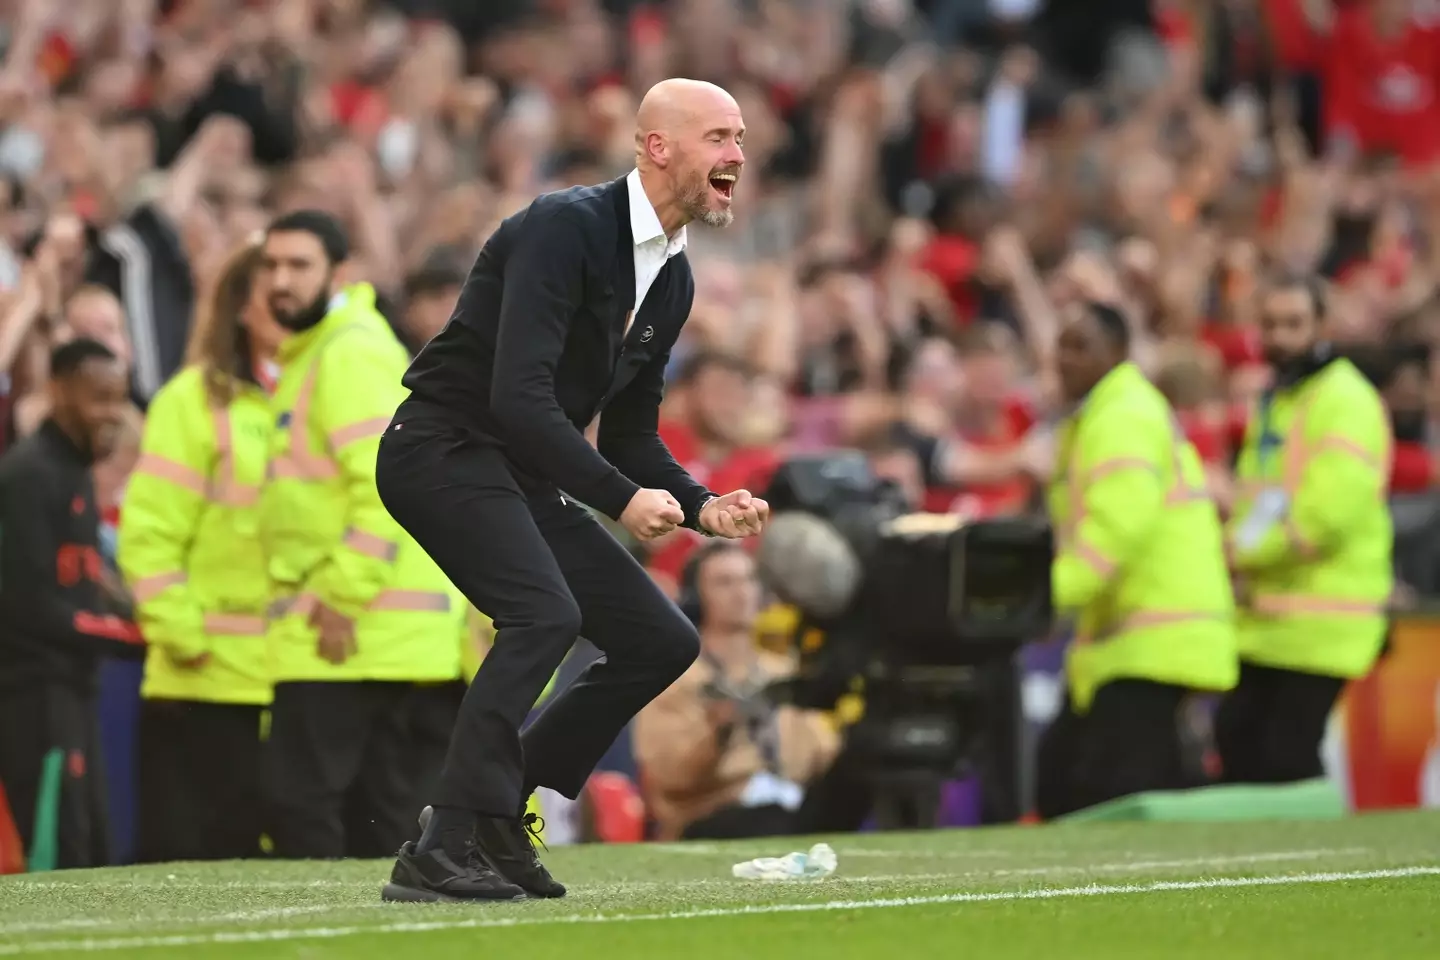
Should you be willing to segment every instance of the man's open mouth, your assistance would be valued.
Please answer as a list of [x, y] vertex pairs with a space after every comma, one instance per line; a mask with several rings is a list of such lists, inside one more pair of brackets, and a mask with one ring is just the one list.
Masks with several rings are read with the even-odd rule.
[[718, 173], [710, 175], [709, 182], [713, 189], [728, 201], [733, 198], [733, 194], [737, 180], [737, 175], [733, 173]]

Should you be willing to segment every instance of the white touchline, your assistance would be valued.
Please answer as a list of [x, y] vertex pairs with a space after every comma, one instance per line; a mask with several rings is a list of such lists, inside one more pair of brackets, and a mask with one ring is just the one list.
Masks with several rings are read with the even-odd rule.
[[[923, 883], [1020, 876], [1049, 876], [1246, 865], [1372, 853], [1367, 847], [1260, 852], [1242, 855], [1162, 860], [1138, 860], [1093, 864], [1077, 864], [922, 873], [866, 875], [837, 874], [825, 880], [826, 884]], [[388, 906], [377, 902], [362, 904], [321, 904], [209, 914], [174, 916], [157, 915], [110, 919], [80, 918], [32, 922], [0, 928], [3, 933], [59, 933], [67, 930], [120, 928], [158, 923], [192, 925], [249, 922], [294, 914], [340, 912]], [[193, 881], [188, 879], [152, 882], [123, 881], [99, 886], [106, 889], [114, 887], [159, 889], [183, 886], [242, 890], [343, 888], [370, 891], [374, 885], [372, 880], [340, 881]], [[626, 895], [658, 886], [674, 889], [740, 887], [734, 879], [717, 877], [676, 880], [639, 880], [588, 884], [581, 888], [584, 894]], [[29, 889], [94, 889], [97, 885], [66, 881], [31, 881], [19, 878], [5, 882], [5, 886], [23, 886]]]
[[337, 938], [382, 934], [439, 932], [448, 930], [665, 921], [797, 913], [885, 909], [934, 905], [1129, 895], [1176, 891], [1337, 883], [1364, 880], [1386, 880], [1440, 875], [1440, 866], [1414, 866], [1390, 869], [1143, 883], [1139, 884], [1081, 886], [1010, 891], [958, 893], [918, 897], [760, 905], [642, 914], [592, 914], [480, 918], [452, 921], [409, 922], [377, 925], [256, 930], [173, 936], [59, 940], [0, 945], [0, 957], [66, 951], [86, 952]]

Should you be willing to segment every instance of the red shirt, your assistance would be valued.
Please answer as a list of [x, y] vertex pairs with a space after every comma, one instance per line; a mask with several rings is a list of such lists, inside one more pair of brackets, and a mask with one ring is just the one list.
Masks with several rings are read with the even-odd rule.
[[[691, 428], [683, 422], [669, 420], [661, 423], [659, 430], [662, 439], [677, 462], [698, 482], [720, 494], [743, 488], [760, 495], [769, 484], [771, 477], [780, 464], [779, 452], [766, 448], [743, 448], [733, 451], [717, 464], [705, 459], [703, 446]], [[688, 556], [703, 539], [698, 535], [688, 535], [684, 531], [652, 555], [649, 562], [650, 569], [678, 578]]]
[[[926, 489], [925, 511], [937, 513], [962, 513], [972, 517], [985, 518], [1017, 513], [1025, 508], [1033, 491], [1033, 482], [1023, 476], [996, 483], [971, 485], [965, 487], [935, 486]], [[1006, 401], [998, 426], [991, 434], [962, 434], [960, 439], [971, 446], [984, 450], [1000, 451], [1012, 449], [1020, 443], [1036, 422], [1032, 407], [1027, 400], [1017, 397]]]
[[1326, 45], [1324, 39], [1315, 33], [1304, 13], [1302, 0], [1264, 0], [1264, 7], [1271, 44], [1275, 58], [1287, 72], [1307, 73], [1315, 71], [1322, 65]]
[[1243, 367], [1264, 362], [1262, 347], [1258, 330], [1252, 327], [1227, 324], [1212, 323], [1206, 325], [1201, 334], [1201, 340], [1217, 352], [1226, 370], [1231, 371]]
[[1325, 128], [1328, 136], [1343, 135], [1353, 137], [1361, 151], [1395, 152], [1408, 164], [1425, 163], [1440, 156], [1440, 98], [1437, 94], [1437, 83], [1440, 79], [1440, 36], [1434, 23], [1412, 21], [1395, 38], [1378, 37], [1366, 5], [1339, 11], [1325, 58]]
[[1177, 411], [1177, 418], [1186, 437], [1195, 448], [1202, 462], [1208, 465], [1227, 466], [1231, 450], [1230, 423], [1225, 411], [1221, 411], [1218, 416], [1204, 410]]
[[1390, 481], [1390, 491], [1398, 493], [1420, 493], [1429, 489], [1434, 479], [1434, 461], [1430, 452], [1424, 444], [1411, 441], [1395, 443], [1394, 458]]
[[962, 322], [967, 323], [975, 317], [978, 307], [974, 293], [970, 286], [970, 281], [979, 263], [981, 252], [976, 244], [962, 237], [942, 234], [935, 237], [921, 254], [919, 263], [920, 269], [936, 278], [945, 288]]

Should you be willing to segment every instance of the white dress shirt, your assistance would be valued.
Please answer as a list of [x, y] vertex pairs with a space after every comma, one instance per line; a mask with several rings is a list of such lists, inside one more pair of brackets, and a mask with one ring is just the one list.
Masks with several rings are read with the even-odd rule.
[[686, 248], [686, 230], [682, 226], [673, 238], [667, 238], [662, 225], [642, 186], [637, 168], [627, 175], [632, 233], [636, 289], [634, 308], [627, 319], [626, 332], [638, 313], [649, 290], [659, 273], [669, 259]]

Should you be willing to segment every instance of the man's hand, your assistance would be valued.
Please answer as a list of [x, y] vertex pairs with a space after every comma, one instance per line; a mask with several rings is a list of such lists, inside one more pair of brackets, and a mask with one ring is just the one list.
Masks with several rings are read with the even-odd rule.
[[737, 539], [759, 535], [768, 519], [769, 507], [767, 502], [742, 489], [710, 500], [702, 509], [698, 524], [704, 529], [718, 536], [729, 539]]
[[310, 623], [318, 630], [317, 652], [319, 656], [334, 665], [341, 665], [357, 652], [353, 621], [322, 604], [317, 606], [310, 618]]
[[174, 668], [181, 670], [197, 670], [207, 665], [211, 659], [210, 651], [203, 652], [195, 656], [183, 657], [170, 648], [165, 648], [165, 654]]
[[671, 532], [684, 522], [684, 512], [673, 496], [667, 491], [655, 489], [641, 489], [632, 498], [619, 519], [623, 527], [633, 536], [642, 541], [647, 542]]

